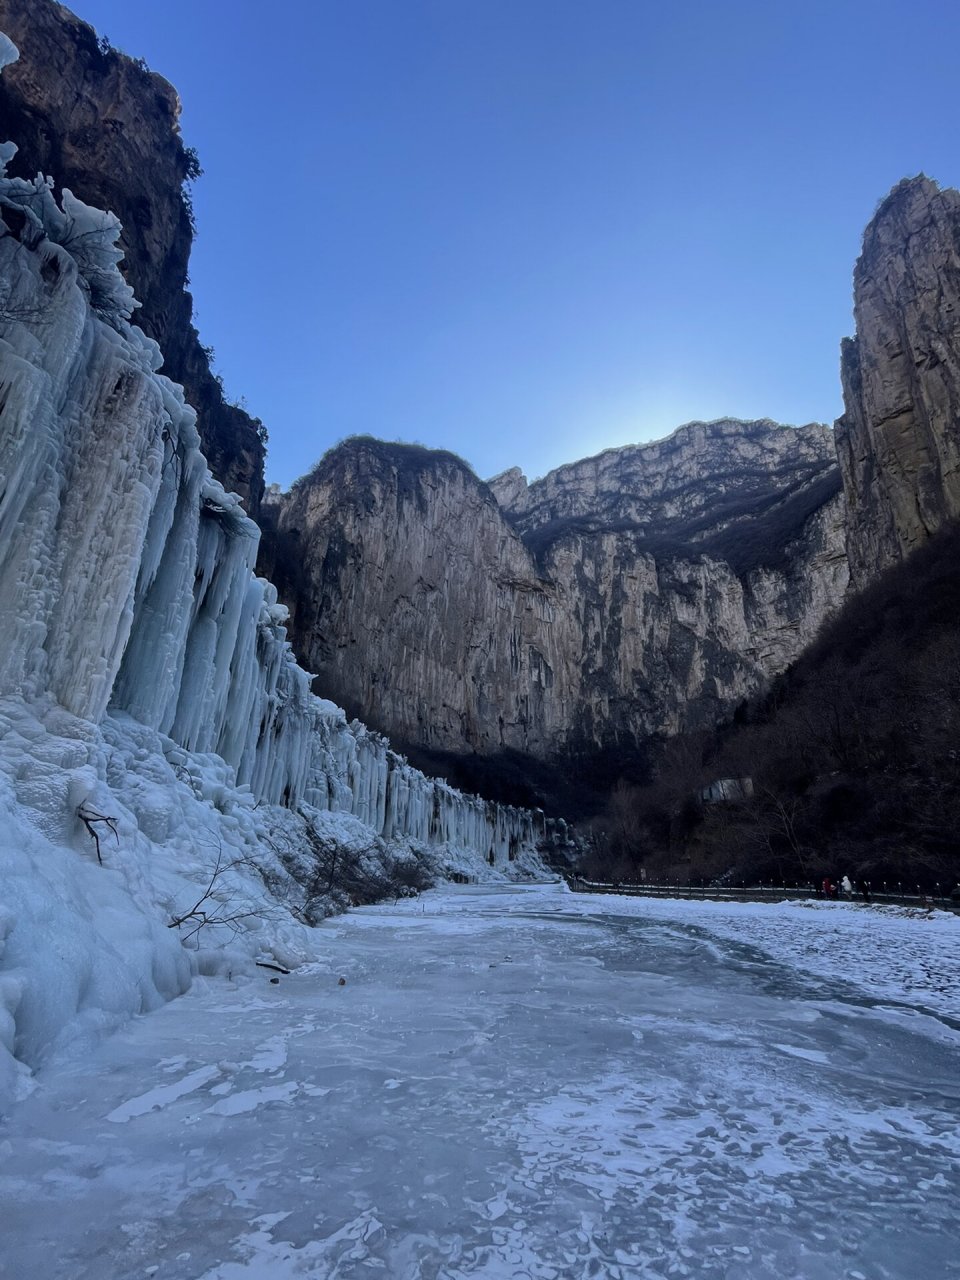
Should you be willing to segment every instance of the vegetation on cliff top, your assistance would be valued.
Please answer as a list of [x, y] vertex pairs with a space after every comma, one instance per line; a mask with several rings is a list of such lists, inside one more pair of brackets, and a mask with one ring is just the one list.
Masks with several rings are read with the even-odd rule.
[[401, 477], [408, 478], [447, 467], [453, 467], [467, 474], [473, 482], [485, 489], [486, 485], [479, 479], [469, 463], [452, 451], [431, 448], [415, 442], [388, 441], [363, 433], [346, 437], [325, 451], [307, 474], [294, 482], [293, 491], [298, 491], [324, 475], [345, 460], [361, 453], [368, 453], [386, 465], [395, 468]]
[[786, 570], [790, 567], [789, 547], [803, 535], [805, 523], [842, 490], [842, 479], [837, 466], [812, 468], [813, 477], [801, 486], [787, 491], [772, 484], [769, 478], [746, 492], [740, 491], [711, 503], [707, 510], [685, 520], [678, 519], [654, 526], [629, 520], [574, 516], [557, 518], [531, 529], [521, 537], [544, 572], [552, 549], [567, 536], [589, 536], [607, 533], [633, 535], [633, 551], [660, 559], [708, 557], [728, 563], [735, 574], [742, 578], [758, 568]]

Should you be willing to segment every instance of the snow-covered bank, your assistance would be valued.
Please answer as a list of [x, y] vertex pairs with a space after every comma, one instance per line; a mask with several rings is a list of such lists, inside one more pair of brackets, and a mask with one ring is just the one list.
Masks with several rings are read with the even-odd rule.
[[960, 917], [951, 912], [921, 908], [816, 900], [772, 902], [733, 902], [605, 895], [601, 902], [589, 895], [573, 895], [556, 909], [588, 917], [610, 912], [624, 918], [672, 921], [764, 952], [806, 973], [844, 985], [854, 984], [871, 998], [908, 1002], [960, 1023]]
[[[84, 1060], [58, 1062], [1, 1133], [2, 1273], [56, 1280], [119, 1280], [156, 1274], [170, 1280], [282, 1280], [379, 1275], [404, 1280], [530, 1277], [539, 1280], [898, 1280], [958, 1276], [960, 1167], [956, 1030], [933, 1015], [941, 968], [958, 963], [960, 921], [904, 920], [889, 912], [835, 911], [704, 913], [697, 904], [608, 899], [588, 903], [555, 887], [431, 891], [418, 901], [370, 907], [329, 920], [317, 933], [317, 961], [273, 986], [268, 975], [198, 986], [184, 1000], [131, 1024]], [[871, 998], [875, 977], [909, 937], [924, 988]], [[804, 958], [816, 954], [827, 976], [813, 977]]]
[[[461, 846], [382, 837], [350, 813], [259, 804], [249, 789], [237, 787], [230, 767], [216, 755], [191, 754], [126, 716], [107, 715], [100, 725], [72, 716], [51, 700], [35, 706], [13, 699], [0, 702], [0, 1057], [0, 1102], [27, 1086], [29, 1071], [76, 1040], [89, 1044], [134, 1014], [151, 1009], [188, 989], [194, 973], [251, 973], [257, 958], [292, 967], [314, 957], [316, 921], [347, 903], [343, 883], [369, 899], [396, 885], [424, 883], [455, 874], [497, 882], [509, 875]], [[534, 875], [542, 871], [535, 853], [520, 851], [508, 874]], [[80, 813], [109, 816], [112, 825], [94, 821], [103, 860]], [[209, 894], [178, 929], [168, 925], [197, 905], [209, 885]]]
[[[0, 1098], [69, 1037], [94, 1034], [185, 990], [193, 972], [249, 966], [261, 952], [288, 966], [311, 954], [308, 924], [355, 897], [366, 901], [391, 885], [425, 883], [447, 873], [500, 879], [544, 872], [534, 850], [547, 829], [543, 815], [486, 802], [419, 774], [374, 734], [310, 692], [310, 676], [293, 661], [274, 587], [253, 573], [260, 533], [237, 499], [212, 479], [199, 446], [196, 419], [180, 388], [161, 375], [162, 353], [130, 320], [136, 304], [118, 269], [118, 221], [64, 193], [59, 204], [50, 182], [6, 178], [13, 145], [0, 148], [0, 802]], [[9, 40], [0, 35], [0, 68], [17, 56]]]

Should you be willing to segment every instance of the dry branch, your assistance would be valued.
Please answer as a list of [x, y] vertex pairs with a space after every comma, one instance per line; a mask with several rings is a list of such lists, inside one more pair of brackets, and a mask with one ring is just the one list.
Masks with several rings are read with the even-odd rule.
[[116, 825], [118, 818], [101, 814], [89, 808], [82, 802], [76, 812], [90, 835], [94, 839], [99, 864], [103, 866], [103, 860], [101, 854], [100, 833], [96, 830], [96, 824], [104, 824], [114, 836], [119, 848], [119, 837]]
[[173, 918], [168, 924], [168, 928], [177, 928], [191, 922], [193, 926], [183, 937], [184, 942], [194, 937], [206, 926], [223, 926], [231, 928], [235, 934], [240, 931], [240, 922], [256, 914], [251, 911], [230, 911], [230, 903], [217, 903], [208, 909], [203, 905], [211, 901], [214, 888], [220, 876], [235, 866], [249, 863], [249, 859], [239, 858], [229, 863], [224, 863], [222, 845], [218, 844], [218, 850], [216, 862], [209, 881], [204, 891], [191, 908], [185, 912]]

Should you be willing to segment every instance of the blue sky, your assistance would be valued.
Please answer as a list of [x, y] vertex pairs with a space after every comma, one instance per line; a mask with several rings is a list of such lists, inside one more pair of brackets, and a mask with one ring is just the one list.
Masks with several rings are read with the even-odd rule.
[[264, 419], [270, 434], [268, 480], [288, 484], [340, 438], [358, 431], [455, 450], [485, 476], [517, 464], [531, 477], [606, 446], [659, 437], [692, 417], [768, 416], [788, 423], [833, 419], [840, 411], [838, 341], [851, 330], [851, 275], [863, 228], [879, 199], [902, 175], [924, 171], [947, 186], [960, 183], [956, 95], [960, 8], [953, 0], [674, 1], [568, 0], [275, 0], [272, 5], [205, 0], [74, 0], [80, 17], [174, 82], [183, 100], [182, 132], [205, 168], [194, 195], [199, 231], [191, 268], [201, 338], [213, 347], [228, 391]]

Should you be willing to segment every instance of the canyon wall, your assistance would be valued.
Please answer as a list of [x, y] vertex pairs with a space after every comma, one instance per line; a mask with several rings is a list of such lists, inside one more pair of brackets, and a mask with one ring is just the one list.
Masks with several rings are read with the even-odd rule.
[[184, 146], [179, 127], [180, 102], [172, 85], [141, 63], [98, 41], [95, 31], [54, 0], [0, 0], [0, 28], [13, 40], [21, 55], [0, 80], [0, 136], [15, 138], [19, 147], [8, 172], [29, 179], [42, 172], [51, 175], [58, 193], [66, 188], [87, 204], [116, 214], [122, 226], [123, 269], [138, 301], [137, 325], [163, 349], [163, 373], [184, 386], [188, 402], [196, 409], [202, 446], [213, 472], [226, 488], [240, 493], [249, 514], [256, 516], [263, 490], [264, 445], [261, 426], [236, 406], [227, 404], [192, 321], [193, 300], [186, 288], [193, 230], [184, 184], [195, 171], [196, 159]]
[[658, 443], [611, 450], [558, 469], [530, 485], [516, 468], [484, 484], [453, 456], [356, 439], [337, 448], [287, 496], [275, 495], [268, 513], [268, 559], [293, 610], [294, 644], [327, 689], [390, 734], [429, 749], [487, 754], [514, 750], [542, 760], [623, 747], [657, 734], [713, 723], [793, 661], [844, 596], [849, 573], [859, 588], [960, 515], [960, 194], [922, 177], [902, 181], [881, 203], [866, 231], [854, 278], [856, 336], [841, 348], [845, 412], [835, 429], [730, 421], [690, 424]]
[[[856, 337], [843, 344], [844, 413], [833, 435], [822, 425], [788, 429], [767, 421], [695, 423], [654, 444], [615, 449], [563, 467], [530, 484], [514, 469], [484, 484], [454, 455], [361, 440], [342, 445], [286, 496], [274, 495], [262, 510], [267, 536], [260, 560], [290, 607], [296, 650], [327, 692], [370, 724], [417, 748], [489, 756], [512, 751], [540, 761], [631, 748], [651, 735], [712, 723], [790, 664], [844, 596], [849, 569], [860, 586], [960, 513], [960, 310], [960, 195], [921, 177], [904, 181], [883, 201], [867, 230], [855, 274]], [[150, 354], [195, 408], [196, 442], [224, 489], [238, 492], [248, 515], [259, 511], [263, 486], [263, 443], [256, 423], [224, 400], [191, 321], [192, 301], [185, 287], [192, 232], [185, 184], [196, 164], [179, 134], [177, 93], [161, 77], [97, 39], [93, 30], [52, 0], [0, 0], [0, 22], [22, 49], [0, 83], [1, 118], [21, 145], [8, 170], [30, 180], [39, 168], [54, 173], [53, 195], [65, 191], [120, 215], [124, 272], [141, 304], [134, 318], [164, 352]], [[248, 574], [257, 538], [228, 494], [195, 475], [177, 500], [186, 512], [197, 499], [197, 554], [232, 557], [230, 573]], [[160, 474], [182, 465], [151, 397], [123, 372], [113, 403], [137, 444], [119, 443], [121, 463], [155, 484], [145, 422], [164, 432]], [[129, 607], [130, 617], [112, 641], [118, 653], [146, 652], [159, 587], [152, 581]], [[81, 687], [98, 703], [128, 695], [135, 710], [146, 695], [99, 653]], [[190, 714], [210, 738], [217, 718], [171, 706], [150, 710], [158, 725], [186, 734]], [[97, 549], [105, 580], [119, 573], [129, 549], [109, 537]], [[30, 319], [4, 282], [0, 313], [17, 322]], [[8, 234], [23, 231], [8, 203]], [[64, 672], [58, 696], [75, 697]], [[91, 478], [89, 500], [102, 501]]]
[[855, 337], [842, 343], [842, 370], [845, 412], [837, 424], [837, 444], [848, 509], [848, 550], [854, 582], [862, 586], [884, 568], [907, 555], [950, 520], [960, 517], [960, 194], [921, 176], [902, 181], [881, 203], [865, 233], [854, 275]]
[[652, 734], [712, 723], [793, 660], [844, 595], [847, 579], [840, 480], [828, 427], [726, 421], [690, 424], [657, 444], [614, 450], [558, 470], [529, 486], [516, 470], [485, 484], [455, 455], [358, 438], [331, 450], [314, 471], [264, 510], [269, 533], [264, 560], [289, 606], [295, 647], [324, 690], [369, 722], [407, 743], [434, 750], [478, 753], [521, 752], [542, 760], [635, 744]]

